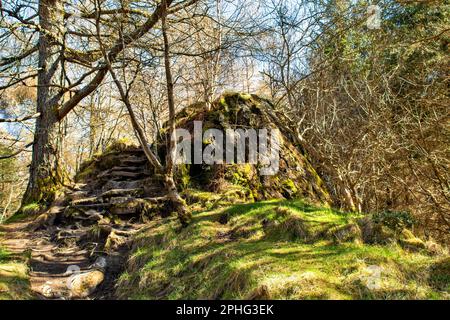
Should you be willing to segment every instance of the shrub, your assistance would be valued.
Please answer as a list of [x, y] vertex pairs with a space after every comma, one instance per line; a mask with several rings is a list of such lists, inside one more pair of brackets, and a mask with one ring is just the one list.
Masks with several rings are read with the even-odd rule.
[[411, 228], [415, 223], [413, 216], [409, 212], [401, 211], [389, 211], [389, 210], [374, 214], [372, 219], [375, 223], [379, 223], [386, 226], [395, 231], [399, 232], [406, 228]]

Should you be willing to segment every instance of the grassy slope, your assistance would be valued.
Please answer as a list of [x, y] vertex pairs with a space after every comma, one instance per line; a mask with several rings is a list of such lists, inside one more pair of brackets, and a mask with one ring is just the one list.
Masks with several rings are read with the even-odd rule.
[[4, 248], [0, 247], [0, 300], [24, 300], [33, 298], [30, 289], [27, 266], [23, 259], [16, 257], [5, 250]]
[[[242, 204], [195, 213], [193, 224], [178, 233], [176, 218], [160, 219], [152, 222], [136, 241], [136, 247], [130, 259], [128, 271], [121, 276], [118, 291], [122, 298], [137, 299], [236, 299], [247, 298], [280, 299], [448, 299], [450, 291], [450, 262], [448, 257], [432, 257], [424, 252], [410, 253], [395, 244], [387, 246], [369, 245], [354, 241], [337, 244], [324, 236], [326, 228], [348, 224], [356, 217], [327, 209], [310, 206], [299, 200], [287, 201], [270, 201], [248, 204]], [[371, 266], [381, 267], [381, 277], [376, 289], [369, 289], [373, 270]], [[316, 235], [307, 241], [301, 240], [306, 238], [297, 221], [301, 221], [300, 226], [307, 226], [308, 232]], [[224, 212], [228, 218], [228, 224], [222, 224], [217, 221], [224, 218]]]

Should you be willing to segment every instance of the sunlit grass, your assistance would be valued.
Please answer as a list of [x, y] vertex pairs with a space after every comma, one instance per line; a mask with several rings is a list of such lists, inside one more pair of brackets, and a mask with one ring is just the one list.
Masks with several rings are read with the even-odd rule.
[[[330, 227], [349, 223], [359, 216], [310, 205], [300, 200], [284, 201], [273, 201], [235, 205], [224, 208], [195, 213], [192, 224], [180, 232], [175, 218], [162, 219], [154, 222], [137, 240], [137, 250], [132, 253], [129, 270], [120, 278], [119, 292], [123, 297], [142, 299], [242, 299], [246, 298], [283, 299], [435, 299], [448, 298], [449, 290], [442, 290], [446, 278], [440, 278], [439, 287], [430, 283], [428, 271], [443, 258], [430, 257], [425, 252], [411, 253], [394, 244], [387, 246], [367, 245], [355, 242], [336, 244], [326, 238], [313, 241], [304, 241], [283, 236], [290, 230], [280, 229], [280, 235], [268, 235], [263, 222], [279, 220], [280, 208], [288, 208], [289, 214], [299, 219], [315, 232], [322, 234], [324, 226]], [[367, 287], [367, 271], [370, 266], [376, 266], [381, 269], [380, 287], [373, 290]], [[218, 223], [223, 214], [228, 216], [227, 224]]]
[[27, 266], [25, 262], [11, 254], [6, 250], [0, 246], [0, 300], [20, 300], [31, 299], [34, 297], [31, 293]]

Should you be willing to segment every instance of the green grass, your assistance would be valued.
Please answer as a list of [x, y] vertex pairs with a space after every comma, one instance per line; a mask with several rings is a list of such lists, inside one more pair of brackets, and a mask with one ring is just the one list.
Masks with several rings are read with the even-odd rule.
[[0, 247], [0, 263], [5, 262], [3, 261], [7, 261], [10, 256], [10, 255], [4, 248]]
[[28, 274], [28, 269], [23, 257], [16, 257], [0, 246], [0, 300], [21, 300], [32, 299], [33, 297], [31, 292]]
[[[448, 257], [433, 257], [424, 252], [411, 253], [394, 244], [388, 246], [368, 245], [353, 241], [337, 244], [327, 237], [327, 230], [352, 223], [359, 216], [309, 205], [301, 200], [283, 201], [278, 200], [247, 204], [240, 204], [220, 209], [195, 212], [192, 224], [180, 232], [176, 218], [161, 219], [151, 222], [147, 230], [136, 238], [136, 249], [131, 256], [128, 269], [120, 278], [118, 292], [123, 297], [134, 299], [319, 299], [449, 299]], [[382, 273], [375, 287], [371, 286], [374, 266]], [[219, 223], [225, 214], [228, 222], [224, 224]]]
[[3, 223], [11, 223], [18, 222], [24, 220], [30, 216], [24, 213], [15, 213], [4, 221]]
[[25, 205], [22, 207], [15, 213], [6, 219], [5, 218], [4, 223], [12, 223], [21, 221], [26, 219], [41, 212], [43, 208], [41, 204], [35, 203], [32, 203]]

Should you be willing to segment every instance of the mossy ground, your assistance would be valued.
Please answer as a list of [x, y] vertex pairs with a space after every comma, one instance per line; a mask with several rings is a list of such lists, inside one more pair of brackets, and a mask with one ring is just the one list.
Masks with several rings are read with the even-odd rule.
[[0, 300], [24, 300], [33, 298], [30, 287], [27, 264], [24, 261], [23, 257], [17, 257], [10, 253], [0, 246]]
[[[450, 295], [450, 280], [447, 272], [450, 262], [447, 256], [431, 256], [426, 251], [410, 252], [395, 244], [385, 246], [364, 244], [351, 238], [338, 243], [327, 235], [332, 229], [352, 224], [359, 216], [310, 205], [301, 200], [275, 200], [244, 204], [239, 204], [197, 211], [190, 226], [180, 231], [176, 217], [153, 220], [146, 230], [137, 237], [127, 271], [119, 278], [118, 295], [129, 299], [358, 299], [448, 299]], [[373, 285], [373, 267], [381, 273]]]
[[22, 206], [18, 211], [17, 211], [13, 214], [2, 221], [0, 219], [0, 223], [12, 223], [25, 220], [34, 217], [40, 213], [45, 209], [45, 206], [41, 204], [34, 202]]

